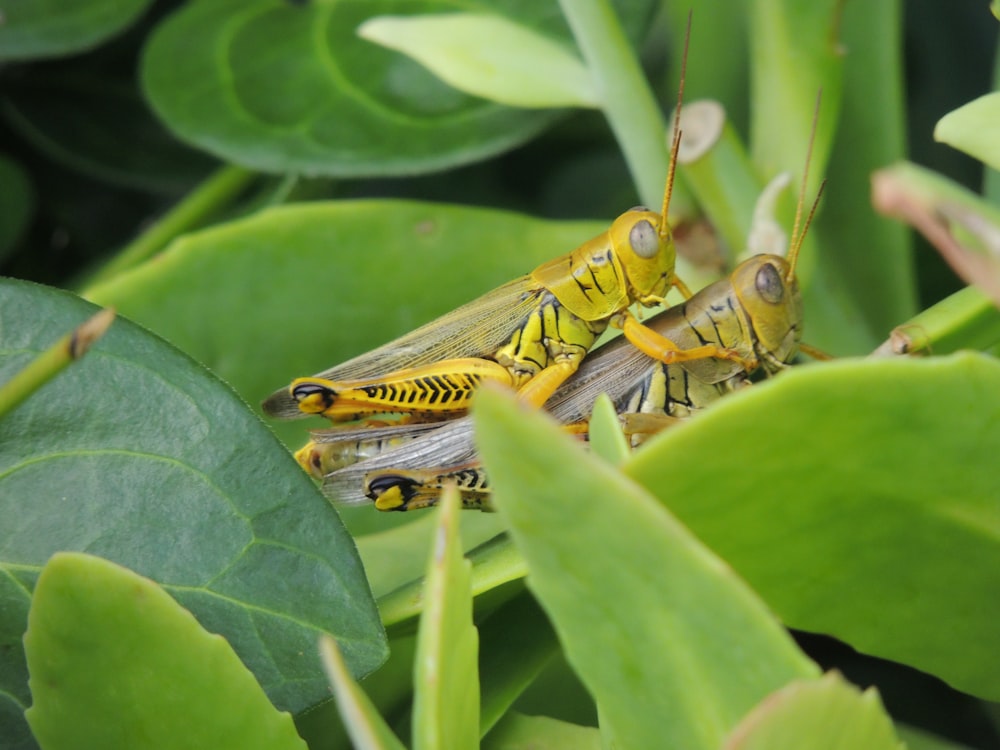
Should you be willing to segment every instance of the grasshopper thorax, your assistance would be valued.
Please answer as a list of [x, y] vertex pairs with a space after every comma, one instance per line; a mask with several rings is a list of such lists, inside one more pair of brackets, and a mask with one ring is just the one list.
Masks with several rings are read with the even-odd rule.
[[784, 257], [768, 254], [754, 255], [739, 265], [730, 276], [733, 290], [752, 327], [758, 355], [768, 370], [774, 370], [791, 361], [797, 353], [802, 333], [803, 306], [797, 280], [789, 263]]

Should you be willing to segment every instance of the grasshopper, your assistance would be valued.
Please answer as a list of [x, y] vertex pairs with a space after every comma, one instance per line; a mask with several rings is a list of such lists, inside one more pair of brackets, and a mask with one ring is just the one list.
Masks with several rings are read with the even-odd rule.
[[541, 407], [579, 367], [599, 336], [613, 323], [640, 350], [666, 364], [715, 357], [745, 365], [736, 352], [718, 344], [679, 345], [639, 321], [628, 309], [634, 302], [649, 308], [662, 303], [670, 288], [677, 287], [686, 298], [692, 295], [674, 273], [676, 250], [667, 217], [681, 135], [679, 120], [685, 74], [682, 68], [668, 174], [660, 213], [639, 206], [620, 215], [607, 230], [568, 253], [389, 343], [311, 377], [298, 378], [263, 401], [264, 411], [272, 417], [292, 418], [310, 414], [322, 415], [335, 423], [363, 420], [378, 415], [398, 415], [409, 421], [428, 422], [453, 418], [467, 411], [473, 391], [485, 380], [495, 380], [514, 388], [524, 402]]
[[[727, 278], [713, 283], [683, 303], [657, 315], [647, 322], [650, 329], [685, 348], [707, 343], [736, 352], [740, 361], [703, 359], [674, 364], [652, 359], [622, 336], [600, 348], [584, 361], [576, 375], [558, 390], [546, 408], [572, 432], [585, 433], [593, 402], [600, 393], [608, 393], [633, 444], [710, 405], [722, 396], [749, 385], [749, 376], [760, 367], [770, 376], [787, 367], [800, 351], [822, 360], [826, 355], [802, 342], [802, 303], [795, 271], [799, 251], [817, 204], [812, 208], [801, 234], [797, 236], [802, 196], [787, 257], [771, 254], [755, 254], [739, 264]], [[323, 478], [324, 492], [338, 500], [362, 503], [367, 496], [381, 510], [410, 510], [434, 505], [445, 483], [458, 484], [464, 507], [489, 510], [490, 487], [473, 449], [471, 420], [466, 417], [432, 429], [431, 434], [408, 441], [407, 426], [391, 428], [397, 447], [349, 466], [334, 465], [325, 458], [328, 442], [340, 440], [335, 431], [318, 431], [303, 453], [311, 458], [311, 472]]]

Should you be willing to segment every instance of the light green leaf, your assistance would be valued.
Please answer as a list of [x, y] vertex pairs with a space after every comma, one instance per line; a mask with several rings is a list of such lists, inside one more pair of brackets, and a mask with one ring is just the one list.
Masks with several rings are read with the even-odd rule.
[[588, 427], [588, 438], [591, 450], [598, 456], [611, 463], [617, 464], [624, 460], [629, 454], [629, 447], [613, 403], [607, 394], [600, 394], [594, 403], [592, 415]]
[[413, 707], [413, 750], [472, 750], [478, 747], [479, 723], [478, 633], [472, 622], [472, 600], [470, 584], [470, 563], [463, 558], [459, 530], [460, 506], [457, 488], [450, 488], [443, 493], [438, 514], [438, 524], [424, 586], [426, 602], [420, 623], [414, 678], [415, 692]]
[[[488, 593], [495, 604], [517, 593], [526, 570], [523, 558], [506, 535], [500, 535], [468, 551], [468, 558], [472, 564], [471, 584], [473, 595], [477, 597]], [[408, 631], [413, 619], [423, 611], [425, 603], [423, 578], [418, 578], [378, 598], [378, 604], [385, 626], [395, 633]]]
[[959, 689], [990, 699], [1000, 698], [1000, 678], [992, 663], [992, 645], [1000, 637], [1000, 510], [1000, 476], [994, 469], [1000, 438], [1000, 363], [991, 357], [967, 352], [934, 359], [845, 360], [795, 369], [720, 402], [690, 422], [667, 431], [635, 452], [624, 471], [651, 491], [752, 586], [790, 627], [833, 635], [861, 651], [907, 664], [942, 678]]
[[3, 18], [0, 24], [0, 60], [28, 60], [61, 56], [90, 49], [130, 25], [151, 4], [151, 0], [77, 0], [69, 4], [53, 0], [7, 0], [3, 7]]
[[154, 749], [205, 747], [224, 749], [306, 750], [289, 714], [276, 711], [248, 670], [223, 638], [206, 632], [193, 617], [154, 582], [101, 558], [75, 553], [58, 553], [46, 564], [37, 581], [24, 642], [28, 663], [33, 704], [25, 714], [36, 738], [46, 750], [139, 747]]
[[819, 679], [792, 683], [768, 697], [745, 717], [733, 731], [723, 746], [723, 750], [799, 750], [807, 746], [811, 750], [902, 750], [905, 746], [896, 738], [892, 724], [875, 689], [871, 688], [862, 692], [835, 673], [830, 673]]
[[980, 97], [948, 113], [938, 121], [934, 131], [934, 139], [952, 146], [996, 169], [1000, 169], [1000, 92], [994, 92]]
[[507, 714], [492, 732], [483, 740], [483, 750], [535, 750], [540, 747], [549, 750], [598, 750], [602, 746], [597, 728], [580, 726], [542, 716], [528, 716], [512, 712]]
[[378, 16], [365, 21], [357, 30], [361, 38], [404, 53], [423, 65], [448, 84], [463, 92], [509, 106], [526, 108], [597, 107], [600, 102], [586, 68], [580, 59], [565, 46], [529, 28], [494, 14], [456, 13], [406, 17]]
[[[298, 712], [327, 698], [328, 689], [314, 644], [324, 631], [340, 638], [353, 671], [361, 676], [384, 661], [386, 648], [377, 613], [353, 543], [332, 508], [268, 430], [227, 387], [200, 366], [134, 324], [120, 318], [88, 354], [0, 420], [0, 571], [0, 641], [11, 645], [0, 652], [0, 691], [9, 704], [26, 706], [24, 656], [18, 645], [34, 583], [47, 559], [59, 550], [85, 551], [115, 561], [157, 581], [209, 629], [225, 636], [279, 708]], [[24, 282], [0, 281], [0, 383], [97, 309], [75, 296]], [[19, 718], [19, 712], [4, 708], [1, 715]]]
[[518, 410], [508, 396], [483, 388], [475, 406], [477, 439], [495, 490], [494, 501], [529, 565], [528, 583], [548, 613], [570, 662], [588, 687], [622, 748], [677, 747], [714, 749], [741, 716], [766, 695], [794, 678], [816, 675], [817, 670], [750, 590], [642, 490], [593, 456], [540, 414]]
[[[408, 584], [414, 584], [414, 602], [418, 608], [414, 614], [418, 613], [422, 597], [419, 591], [426, 571], [427, 552], [436, 529], [434, 514], [414, 513], [415, 518], [411, 523], [364, 535], [356, 540], [365, 571], [375, 597], [381, 600], [380, 609], [384, 622], [390, 622], [392, 607], [387, 610], [383, 606], [388, 600], [383, 598]], [[466, 550], [472, 550], [501, 532], [502, 528], [500, 520], [495, 514], [483, 513], [469, 513], [462, 519], [463, 527], [462, 541]]]
[[354, 747], [358, 750], [404, 750], [404, 746], [387, 725], [372, 702], [353, 678], [335, 641], [324, 635], [320, 642], [320, 650], [325, 669], [333, 687], [341, 717], [348, 730]]

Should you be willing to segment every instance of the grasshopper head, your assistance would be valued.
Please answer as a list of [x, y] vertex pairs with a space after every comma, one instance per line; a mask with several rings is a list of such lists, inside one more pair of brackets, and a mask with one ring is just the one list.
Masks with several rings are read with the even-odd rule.
[[790, 362], [797, 354], [802, 332], [802, 300], [793, 268], [785, 258], [776, 255], [763, 254], [753, 256], [739, 265], [730, 276], [734, 291], [748, 317], [757, 341], [758, 354], [768, 370], [773, 371]]
[[294, 456], [296, 460], [304, 470], [314, 478], [321, 480], [327, 472], [324, 465], [324, 458], [321, 446], [311, 440], [307, 444], [295, 452]]
[[299, 410], [305, 414], [321, 414], [332, 406], [336, 397], [336, 392], [323, 381], [313, 378], [298, 378], [291, 383], [290, 390], [291, 397], [297, 402]]
[[620, 215], [613, 223], [609, 231], [612, 252], [616, 255], [626, 277], [630, 298], [650, 307], [660, 302], [674, 282], [674, 267], [676, 256], [672, 235], [660, 215], [643, 207], [636, 207]]

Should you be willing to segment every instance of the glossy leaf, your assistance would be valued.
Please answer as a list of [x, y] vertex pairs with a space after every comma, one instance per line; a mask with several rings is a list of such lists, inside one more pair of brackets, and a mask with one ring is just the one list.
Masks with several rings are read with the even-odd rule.
[[785, 687], [773, 694], [748, 714], [723, 745], [723, 750], [797, 750], [807, 746], [812, 750], [903, 750], [905, 746], [896, 738], [892, 724], [876, 691], [872, 689], [862, 692], [835, 673], [829, 673], [819, 680], [799, 681]]
[[163, 748], [202, 747], [242, 749], [305, 750], [305, 743], [298, 737], [290, 715], [276, 711], [252, 675], [225, 640], [204, 630], [192, 615], [152, 581], [100, 558], [76, 553], [56, 553], [38, 577], [25, 640], [33, 703], [26, 715], [36, 738], [46, 750], [125, 747]]
[[736, 569], [791, 627], [834, 635], [862, 652], [892, 659], [941, 677], [961, 690], [990, 699], [1000, 698], [1000, 681], [991, 661], [992, 646], [1000, 637], [1000, 602], [994, 594], [1000, 587], [1000, 476], [992, 469], [1000, 441], [1000, 363], [984, 355], [965, 353], [934, 359], [849, 360], [799, 368], [722, 401], [690, 423], [672, 429], [641, 448], [625, 466], [625, 472], [656, 494], [694, 533]]
[[53, 0], [11, 0], [3, 6], [3, 22], [0, 26], [0, 61], [28, 60], [61, 56], [91, 48], [130, 25], [150, 4], [152, 0], [79, 0], [69, 5]]
[[949, 144], [995, 169], [1000, 169], [1000, 108], [1000, 92], [994, 92], [980, 97], [950, 112], [940, 119], [934, 131], [935, 140]]
[[425, 607], [421, 617], [414, 674], [415, 694], [413, 706], [413, 750], [435, 750], [446, 748], [473, 750], [478, 747], [479, 717], [478, 632], [472, 622], [472, 600], [470, 584], [470, 564], [462, 555], [459, 521], [461, 510], [457, 488], [444, 491], [437, 514], [438, 523], [425, 579]]
[[[113, 560], [159, 582], [209, 630], [224, 634], [279, 708], [299, 711], [327, 697], [327, 687], [314, 646], [319, 633], [340, 637], [352, 669], [358, 676], [374, 669], [385, 658], [384, 636], [353, 544], [333, 510], [283, 448], [235, 395], [202, 367], [129, 321], [120, 319], [88, 354], [0, 421], [0, 512], [7, 521], [0, 527], [0, 614], [0, 638], [11, 646], [3, 652], [3, 700], [25, 707], [24, 655], [16, 645], [24, 630], [27, 605], [41, 566], [59, 550], [84, 551]], [[9, 279], [0, 284], [0, 381], [6, 380], [61, 335], [93, 313], [95, 308], [72, 295]]]
[[[160, 26], [147, 47], [143, 68], [144, 86], [157, 113], [178, 136], [225, 159], [265, 171], [296, 171], [314, 175], [412, 174], [477, 160], [524, 142], [551, 122], [554, 114], [511, 109], [457, 92], [411, 59], [357, 37], [356, 29], [371, 16], [450, 12], [456, 7], [441, 0], [425, 0], [416, 4], [384, 0], [377, 2], [274, 3], [267, 0], [223, 0], [211, 3], [189, 3]], [[520, 3], [511, 0], [501, 3], [477, 2], [466, 10], [498, 13], [565, 44], [569, 36], [553, 2]], [[653, 5], [647, 0], [619, 0], [630, 29], [638, 36]]]
[[767, 694], [793, 679], [815, 675], [817, 671], [754, 594], [647, 494], [603, 462], [587, 455], [584, 448], [539, 414], [516, 409], [512, 398], [484, 387], [476, 399], [477, 439], [495, 490], [494, 501], [529, 565], [528, 583], [548, 613], [569, 660], [594, 697], [602, 717], [623, 748], [673, 747], [714, 748], [741, 716]]
[[457, 13], [407, 17], [390, 16], [370, 18], [357, 29], [362, 38], [408, 55], [426, 67], [448, 84], [463, 92], [509, 106], [526, 108], [595, 107], [600, 103], [583, 62], [568, 49], [549, 38], [495, 14]]

